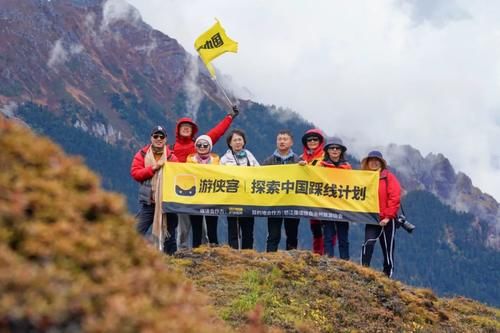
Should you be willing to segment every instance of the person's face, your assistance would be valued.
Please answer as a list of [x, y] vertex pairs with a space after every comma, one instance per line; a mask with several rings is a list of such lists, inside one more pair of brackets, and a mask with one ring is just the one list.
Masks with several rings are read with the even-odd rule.
[[293, 145], [293, 141], [291, 137], [287, 134], [279, 134], [277, 137], [277, 148], [279, 151], [283, 151], [285, 152], [289, 150]]
[[337, 146], [329, 146], [327, 150], [329, 157], [332, 161], [338, 161], [340, 158], [342, 151], [341, 147]]
[[208, 142], [204, 140], [199, 140], [196, 144], [196, 152], [200, 155], [205, 155], [209, 153], [210, 153], [210, 147]]
[[233, 151], [237, 152], [243, 149], [244, 145], [244, 141], [243, 137], [235, 133], [232, 137], [230, 141], [230, 147], [231, 147]]
[[180, 136], [185, 137], [191, 137], [193, 131], [192, 126], [191, 124], [187, 123], [182, 123], [179, 128], [179, 132]]
[[367, 164], [369, 170], [375, 171], [379, 170], [382, 166], [382, 164], [380, 160], [376, 158], [369, 158]]
[[158, 133], [154, 133], [151, 137], [151, 143], [154, 147], [159, 148], [163, 148], [165, 145], [167, 141], [166, 135], [165, 137], [163, 134], [164, 133], [156, 132]]
[[308, 149], [313, 150], [317, 148], [320, 144], [320, 140], [319, 137], [315, 136], [309, 136], [306, 141], [307, 147]]

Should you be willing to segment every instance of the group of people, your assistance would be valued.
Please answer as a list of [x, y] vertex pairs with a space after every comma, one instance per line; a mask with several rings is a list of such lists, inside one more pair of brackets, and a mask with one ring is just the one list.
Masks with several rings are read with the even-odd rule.
[[[176, 124], [176, 139], [171, 150], [167, 144], [167, 131], [161, 126], [154, 127], [151, 132], [150, 144], [146, 145], [135, 154], [131, 168], [131, 176], [140, 183], [139, 192], [139, 199], [141, 206], [138, 216], [137, 231], [146, 237], [150, 228], [155, 233], [160, 227], [162, 218], [168, 221], [164, 239], [163, 249], [169, 255], [177, 251], [177, 244], [184, 248], [188, 247], [189, 233], [192, 229], [192, 248], [200, 246], [204, 240], [210, 244], [219, 245], [217, 234], [218, 216], [210, 216], [164, 213], [161, 209], [161, 173], [164, 163], [170, 162], [230, 165], [245, 167], [291, 164], [308, 165], [331, 168], [353, 169], [345, 157], [347, 148], [339, 138], [333, 138], [327, 141], [321, 130], [313, 129], [306, 131], [302, 137], [303, 153], [299, 155], [292, 151], [293, 135], [289, 130], [280, 130], [277, 135], [275, 151], [260, 164], [251, 151], [245, 148], [247, 141], [244, 131], [237, 129], [230, 131], [226, 139], [228, 150], [220, 157], [212, 151], [213, 146], [224, 135], [239, 112], [238, 107], [233, 107], [232, 112], [211, 130], [203, 135], [197, 136], [198, 128], [192, 118], [181, 118]], [[375, 243], [379, 240], [384, 258], [384, 273], [391, 278], [393, 272], [396, 220], [400, 205], [401, 188], [397, 179], [387, 168], [387, 163], [380, 151], [372, 151], [361, 160], [361, 170], [379, 171], [379, 200], [380, 216], [378, 225], [366, 224], [365, 229], [365, 242], [362, 249], [362, 263], [365, 267], [370, 265]], [[349, 260], [349, 223], [345, 221], [328, 221], [311, 219], [310, 226], [313, 237], [312, 249], [315, 253], [332, 257], [337, 242], [341, 259]], [[267, 252], [277, 251], [281, 238], [281, 228], [284, 223], [287, 250], [297, 249], [299, 218], [268, 217]], [[228, 245], [235, 249], [252, 249], [254, 242], [254, 217], [238, 217], [228, 216]]]

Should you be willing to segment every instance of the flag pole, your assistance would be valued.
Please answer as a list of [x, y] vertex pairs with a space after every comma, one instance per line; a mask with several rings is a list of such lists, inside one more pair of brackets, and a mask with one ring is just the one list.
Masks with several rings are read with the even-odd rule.
[[232, 106], [234, 105], [227, 95], [224, 89], [217, 79], [215, 78], [217, 77], [213, 77], [213, 79], [216, 83], [218, 87], [219, 87], [227, 101], [228, 102], [230, 107], [234, 107]]

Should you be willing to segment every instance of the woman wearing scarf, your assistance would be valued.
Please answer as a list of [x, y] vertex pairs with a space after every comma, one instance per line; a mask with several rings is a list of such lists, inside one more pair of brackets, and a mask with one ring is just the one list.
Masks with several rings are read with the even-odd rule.
[[[231, 131], [226, 140], [229, 148], [221, 158], [220, 163], [222, 165], [232, 165], [245, 167], [250, 166], [258, 166], [259, 164], [252, 153], [248, 150], [244, 148], [246, 143], [245, 133], [241, 130], [236, 129]], [[241, 233], [241, 249], [252, 249], [254, 240], [254, 217], [234, 217], [230, 216], [227, 218], [228, 222], [228, 242], [231, 247], [235, 249], [239, 249], [239, 237]]]
[[[339, 249], [339, 255], [341, 259], [349, 260], [349, 243], [348, 239], [349, 227], [349, 223], [340, 221], [322, 221], [324, 229], [324, 236], [327, 241], [325, 243], [325, 251], [329, 257], [333, 257], [334, 255], [335, 238], [338, 237]], [[335, 168], [351, 170], [352, 166], [345, 159], [344, 154], [347, 149], [340, 138], [332, 138], [324, 147], [324, 158], [320, 163], [321, 167]]]
[[[200, 246], [202, 242], [203, 226], [203, 217], [205, 217], [207, 234], [209, 244], [217, 245], [218, 243], [217, 230], [218, 216], [198, 215], [191, 215], [189, 216], [193, 233], [192, 242], [192, 247], [195, 248]], [[210, 164], [219, 164], [219, 156], [212, 152], [212, 139], [207, 135], [201, 135], [196, 139], [195, 144], [196, 153], [188, 155], [186, 161], [187, 163]]]
[[151, 132], [151, 144], [146, 145], [135, 154], [131, 167], [131, 175], [136, 181], [140, 182], [139, 193], [139, 200], [141, 207], [138, 216], [137, 231], [144, 236], [145, 236], [152, 225], [152, 233], [154, 242], [159, 245], [168, 254], [173, 254], [177, 250], [175, 234], [177, 223], [177, 214], [169, 213], [167, 214], [162, 212], [161, 204], [162, 200], [162, 177], [163, 165], [167, 162], [177, 162], [177, 158], [170, 150], [167, 145], [167, 135], [165, 129], [161, 126], [155, 126]]
[[[305, 133], [302, 137], [303, 153], [300, 157], [301, 158], [300, 165], [317, 165], [324, 159], [324, 137], [323, 132], [319, 129], [314, 128], [307, 131]], [[324, 242], [321, 221], [314, 219], [310, 219], [310, 226], [313, 236], [313, 252], [322, 255], [324, 254]]]

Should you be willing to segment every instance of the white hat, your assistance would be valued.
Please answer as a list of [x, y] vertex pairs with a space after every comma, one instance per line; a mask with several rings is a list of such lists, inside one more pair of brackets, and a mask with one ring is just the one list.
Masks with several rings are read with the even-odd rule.
[[208, 135], [202, 135], [198, 137], [195, 142], [195, 146], [199, 141], [204, 141], [208, 143], [209, 144], [210, 152], [212, 149], [212, 145], [213, 147], [212, 140]]

